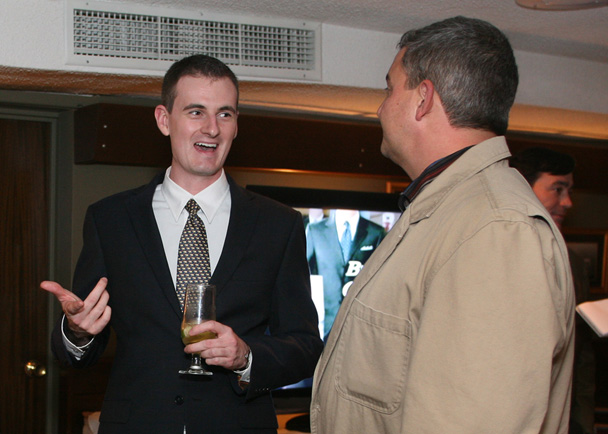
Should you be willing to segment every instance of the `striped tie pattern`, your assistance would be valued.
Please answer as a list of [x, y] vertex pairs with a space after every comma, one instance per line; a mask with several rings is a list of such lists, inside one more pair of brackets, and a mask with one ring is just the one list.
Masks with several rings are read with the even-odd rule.
[[176, 292], [183, 311], [186, 286], [191, 283], [207, 283], [211, 276], [211, 270], [209, 256], [208, 242], [204, 223], [197, 214], [200, 208], [194, 199], [190, 199], [185, 208], [189, 214], [188, 219], [181, 236], [179, 245], [177, 269], [176, 288]]

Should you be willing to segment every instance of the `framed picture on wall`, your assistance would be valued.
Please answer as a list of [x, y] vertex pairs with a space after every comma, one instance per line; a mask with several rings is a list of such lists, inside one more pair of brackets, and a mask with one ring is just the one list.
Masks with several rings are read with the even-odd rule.
[[565, 228], [563, 234], [568, 248], [578, 254], [584, 261], [589, 274], [590, 286], [591, 293], [608, 293], [607, 270], [608, 262], [608, 230], [578, 229]]

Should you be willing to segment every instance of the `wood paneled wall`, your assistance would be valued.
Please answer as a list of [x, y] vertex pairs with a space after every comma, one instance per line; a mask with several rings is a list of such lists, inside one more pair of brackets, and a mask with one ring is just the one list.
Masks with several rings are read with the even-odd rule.
[[[379, 122], [359, 122], [333, 118], [317, 118], [277, 113], [244, 112], [239, 117], [239, 132], [226, 163], [228, 167], [266, 169], [278, 169], [400, 177], [405, 176], [400, 168], [380, 154], [382, 134]], [[171, 156], [169, 139], [161, 134], [156, 126], [152, 107], [140, 107], [112, 104], [97, 104], [78, 109], [75, 113], [75, 153], [76, 163], [100, 163], [164, 167], [169, 165]], [[526, 133], [508, 132], [507, 137], [512, 153], [533, 146], [543, 146], [571, 154], [578, 161], [574, 175], [577, 189], [608, 195], [608, 177], [604, 175], [608, 161], [608, 141]]]

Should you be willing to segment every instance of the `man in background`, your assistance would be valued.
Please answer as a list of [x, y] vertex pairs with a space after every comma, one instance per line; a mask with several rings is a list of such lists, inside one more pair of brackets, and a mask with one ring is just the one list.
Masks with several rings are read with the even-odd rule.
[[573, 206], [570, 195], [573, 185], [573, 173], [575, 165], [574, 159], [569, 155], [541, 147], [533, 147], [515, 154], [510, 160], [510, 165], [518, 170], [530, 185], [537, 197], [550, 214], [557, 226], [561, 229], [563, 221], [568, 211]]
[[[172, 165], [145, 186], [111, 196], [90, 206], [85, 219], [83, 248], [74, 274], [73, 293], [50, 281], [40, 285], [60, 300], [64, 314], [52, 334], [52, 349], [60, 361], [78, 368], [96, 363], [106, 347], [111, 326], [118, 340], [100, 419], [100, 434], [164, 433], [175, 434], [276, 433], [277, 421], [270, 393], [272, 389], [310, 377], [322, 348], [315, 308], [311, 300], [308, 268], [305, 253], [305, 235], [301, 215], [292, 209], [241, 188], [225, 173], [223, 166], [237, 132], [238, 102], [238, 82], [232, 71], [218, 59], [198, 54], [173, 63], [163, 80], [162, 103], [154, 109], [158, 128], [171, 139]], [[213, 331], [218, 337], [184, 346], [180, 336], [184, 294], [179, 290], [187, 283], [209, 282], [217, 286], [217, 319], [192, 327], [191, 336]], [[199, 353], [214, 374], [203, 378], [177, 373], [190, 366], [190, 353]], [[187, 267], [188, 254], [197, 258], [195, 266]]]
[[367, 260], [379, 245], [385, 235], [385, 231], [383, 227], [361, 216], [358, 210], [337, 209], [331, 212], [328, 218], [309, 225], [307, 231], [307, 257], [311, 275], [320, 275], [323, 279], [323, 298], [324, 310], [323, 333], [325, 340], [332, 326], [340, 305], [352, 282], [359, 273]]
[[402, 195], [403, 214], [359, 273], [341, 306], [315, 373], [311, 411], [311, 431], [319, 434], [342, 433], [536, 433], [551, 434], [567, 432], [574, 343], [574, 296], [566, 246], [555, 223], [517, 172], [508, 166], [509, 151], [504, 136], [519, 80], [513, 50], [504, 34], [487, 22], [457, 16], [404, 34], [394, 61], [387, 74], [387, 96], [377, 112], [383, 129], [382, 153], [401, 167], [413, 181]]
[[[537, 197], [550, 214], [556, 224], [560, 229], [568, 211], [572, 206], [571, 193], [573, 185], [573, 173], [575, 166], [575, 161], [570, 155], [541, 147], [534, 147], [523, 150], [510, 158], [510, 165], [518, 170], [530, 185]], [[578, 314], [576, 320], [575, 345], [575, 354], [573, 376], [572, 401], [570, 416], [570, 434], [594, 434], [595, 394], [595, 357], [593, 345], [594, 333]], [[568, 248], [574, 283], [576, 303], [579, 304], [589, 300], [589, 284], [588, 271], [583, 259], [572, 250]]]

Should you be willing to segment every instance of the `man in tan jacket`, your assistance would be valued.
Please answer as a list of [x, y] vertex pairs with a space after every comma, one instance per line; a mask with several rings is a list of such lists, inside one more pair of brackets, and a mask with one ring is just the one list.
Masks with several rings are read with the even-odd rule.
[[382, 151], [414, 180], [402, 196], [403, 214], [358, 275], [340, 309], [315, 374], [311, 412], [311, 432], [320, 434], [363, 433], [469, 433], [567, 433], [573, 351], [574, 295], [566, 247], [556, 225], [522, 176], [508, 165], [509, 152], [504, 137], [518, 82], [517, 66], [508, 39], [495, 27], [480, 20], [456, 17], [405, 33], [387, 77], [387, 96], [377, 112], [383, 128]]

